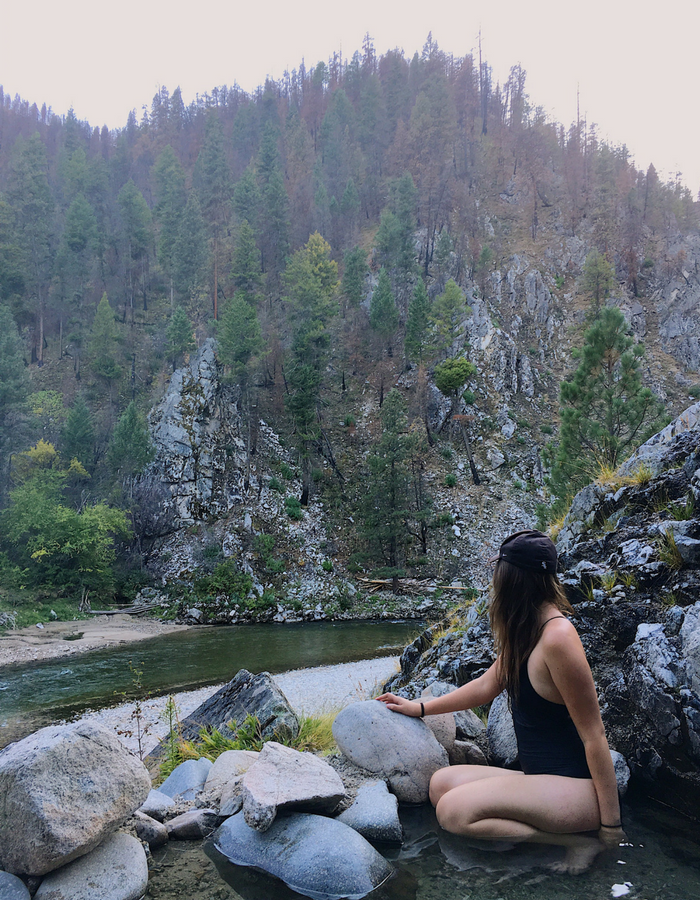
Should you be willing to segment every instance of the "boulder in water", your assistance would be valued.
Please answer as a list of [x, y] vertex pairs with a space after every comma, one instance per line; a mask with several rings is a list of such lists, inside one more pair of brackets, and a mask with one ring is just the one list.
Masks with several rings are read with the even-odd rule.
[[371, 842], [381, 842], [402, 843], [402, 827], [399, 819], [397, 798], [389, 792], [384, 781], [372, 781], [360, 786], [354, 804], [338, 816], [337, 820], [349, 826]]
[[279, 879], [300, 894], [320, 900], [337, 900], [342, 897], [362, 898], [385, 882], [393, 872], [392, 867], [360, 834], [338, 820], [312, 814], [294, 813], [278, 817], [269, 829], [262, 833], [248, 826], [240, 813], [228, 819], [213, 835], [207, 851], [215, 860], [218, 853], [236, 866], [255, 867]]

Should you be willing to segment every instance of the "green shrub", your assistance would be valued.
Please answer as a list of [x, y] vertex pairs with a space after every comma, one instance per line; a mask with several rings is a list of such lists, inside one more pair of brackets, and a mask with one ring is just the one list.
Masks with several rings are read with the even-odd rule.
[[700, 384], [695, 384], [690, 387], [688, 392], [690, 396], [696, 399], [700, 396]]
[[441, 456], [446, 460], [451, 460], [453, 456], [453, 452], [451, 448], [445, 446], [440, 448], [440, 452]]
[[345, 415], [344, 424], [345, 427], [354, 427], [356, 423], [355, 417], [351, 414]]
[[329, 572], [333, 571], [333, 562], [329, 559], [324, 559], [321, 564], [324, 571]]
[[282, 462], [280, 466], [280, 472], [283, 478], [288, 481], [293, 479], [295, 476], [294, 470], [286, 463]]
[[269, 482], [269, 486], [270, 490], [273, 490], [277, 492], [281, 492], [283, 488], [281, 483], [276, 477], [272, 477]]
[[540, 431], [544, 434], [549, 435], [553, 434], [553, 429], [551, 425], [547, 424], [542, 424], [540, 427]]
[[295, 497], [289, 496], [284, 499], [285, 510], [289, 518], [295, 521], [300, 521], [303, 517], [303, 512], [300, 501]]
[[474, 393], [469, 390], [465, 390], [462, 395], [462, 398], [465, 404], [469, 406], [474, 405], [476, 398]]
[[450, 473], [445, 476], [445, 485], [450, 488], [455, 487], [457, 483], [457, 479], [455, 475]]

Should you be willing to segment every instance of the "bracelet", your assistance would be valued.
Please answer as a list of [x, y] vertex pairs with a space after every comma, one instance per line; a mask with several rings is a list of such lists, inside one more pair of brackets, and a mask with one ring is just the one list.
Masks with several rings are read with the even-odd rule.
[[601, 823], [600, 826], [602, 828], [614, 829], [621, 828], [623, 827], [622, 822], [621, 820], [620, 823], [616, 825], [609, 825]]
[[425, 716], [424, 703], [422, 702], [420, 702], [421, 711], [420, 716], [422, 718]]

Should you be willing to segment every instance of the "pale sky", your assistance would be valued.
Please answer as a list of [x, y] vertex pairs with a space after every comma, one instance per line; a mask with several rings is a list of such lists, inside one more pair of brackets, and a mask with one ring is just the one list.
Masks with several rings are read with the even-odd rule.
[[658, 4], [626, 0], [497, 0], [464, 0], [442, 3], [408, 0], [351, 0], [346, 4], [318, 0], [249, 2], [134, 0], [106, 3], [92, 0], [6, 2], [0, 16], [0, 82], [6, 92], [38, 104], [45, 102], [62, 115], [73, 105], [77, 116], [95, 126], [124, 127], [129, 110], [148, 106], [159, 85], [181, 88], [186, 102], [218, 85], [236, 83], [250, 92], [269, 75], [278, 78], [304, 58], [307, 68], [342, 48], [343, 58], [360, 49], [365, 32], [370, 32], [378, 54], [399, 46], [410, 56], [421, 49], [429, 31], [442, 49], [460, 56], [476, 48], [481, 27], [483, 53], [498, 81], [505, 81], [511, 66], [518, 63], [527, 71], [526, 88], [533, 103], [567, 126], [575, 120], [578, 86], [581, 115], [598, 124], [601, 137], [627, 145], [637, 165], [645, 169], [652, 160], [665, 180], [682, 171], [682, 179], [696, 196], [700, 188], [700, 123], [698, 117], [698, 37], [700, 33], [699, 0], [666, 0]]

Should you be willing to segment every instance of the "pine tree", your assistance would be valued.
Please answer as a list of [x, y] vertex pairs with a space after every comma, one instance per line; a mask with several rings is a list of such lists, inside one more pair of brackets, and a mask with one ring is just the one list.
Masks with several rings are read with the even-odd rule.
[[434, 342], [436, 350], [440, 355], [451, 356], [463, 349], [466, 332], [466, 322], [470, 309], [467, 305], [465, 295], [453, 279], [449, 279], [446, 285], [444, 292], [435, 299], [431, 313], [431, 320], [434, 332]]
[[259, 321], [255, 308], [248, 302], [245, 294], [239, 290], [227, 304], [220, 321], [218, 332], [218, 357], [221, 363], [229, 368], [235, 381], [243, 387], [248, 385], [250, 377], [250, 367], [253, 360], [261, 351], [264, 345]]
[[77, 459], [88, 471], [92, 466], [94, 455], [94, 449], [95, 435], [90, 410], [80, 394], [67, 415], [61, 434], [61, 445], [63, 458], [68, 460]]
[[598, 312], [601, 302], [605, 301], [614, 285], [615, 279], [614, 269], [604, 255], [593, 249], [587, 256], [584, 265], [581, 285], [584, 291], [590, 294], [594, 304], [594, 313]]
[[168, 145], [159, 156], [154, 168], [157, 201], [154, 211], [159, 227], [157, 250], [158, 258], [170, 284], [171, 308], [174, 302], [174, 286], [175, 250], [180, 230], [180, 224], [187, 201], [185, 182], [185, 174], [171, 146]]
[[[365, 283], [368, 272], [367, 253], [360, 247], [356, 247], [350, 251], [346, 251], [344, 259], [344, 269], [341, 288], [343, 296], [351, 309], [357, 309], [365, 296]], [[345, 313], [345, 305], [342, 312]]]
[[415, 362], [422, 363], [429, 343], [430, 302], [424, 281], [419, 277], [412, 298], [409, 304], [405, 334], [405, 353], [407, 358]]
[[377, 286], [371, 297], [370, 306], [370, 326], [386, 344], [388, 355], [392, 356], [392, 349], [391, 340], [398, 326], [399, 318], [389, 276], [385, 268], [380, 270]]
[[119, 192], [118, 201], [122, 226], [122, 239], [125, 249], [125, 282], [127, 301], [133, 319], [134, 300], [137, 287], [141, 289], [144, 310], [147, 309], [146, 277], [145, 276], [149, 253], [152, 245], [152, 218], [150, 210], [143, 196], [131, 178]]
[[640, 363], [644, 350], [641, 344], [635, 344], [623, 315], [616, 307], [601, 310], [584, 336], [584, 346], [574, 355], [580, 362], [572, 378], [562, 383], [560, 391], [561, 426], [560, 440], [550, 481], [550, 486], [561, 508], [576, 491], [594, 478], [600, 465], [616, 468], [634, 448], [658, 430], [662, 422], [663, 405], [641, 381]]
[[98, 305], [93, 323], [89, 345], [89, 351], [91, 358], [91, 366], [97, 375], [104, 379], [110, 384], [120, 376], [121, 370], [116, 358], [118, 339], [118, 330], [113, 311], [109, 303], [106, 292], [104, 293]]
[[191, 191], [179, 224], [178, 234], [173, 249], [173, 270], [176, 290], [181, 298], [195, 301], [206, 283], [209, 252], [207, 232], [196, 191]]
[[29, 381], [24, 358], [24, 349], [12, 314], [6, 306], [0, 304], [0, 507], [8, 488], [9, 478], [9, 463], [12, 452], [21, 446], [22, 435], [21, 428], [23, 405], [28, 393]]
[[257, 294], [262, 284], [261, 255], [256, 243], [253, 230], [247, 220], [244, 220], [240, 226], [232, 260], [231, 275], [234, 286], [237, 291], [242, 291], [249, 303], [255, 304]]
[[178, 306], [174, 311], [166, 330], [167, 352], [172, 359], [173, 371], [177, 368], [177, 362], [181, 356], [195, 349], [195, 344], [192, 325], [186, 313], [182, 307]]
[[153, 457], [153, 449], [144, 417], [138, 410], [136, 403], [132, 401], [118, 421], [114, 429], [107, 453], [107, 461], [112, 473], [116, 476], [131, 480], [144, 469]]

